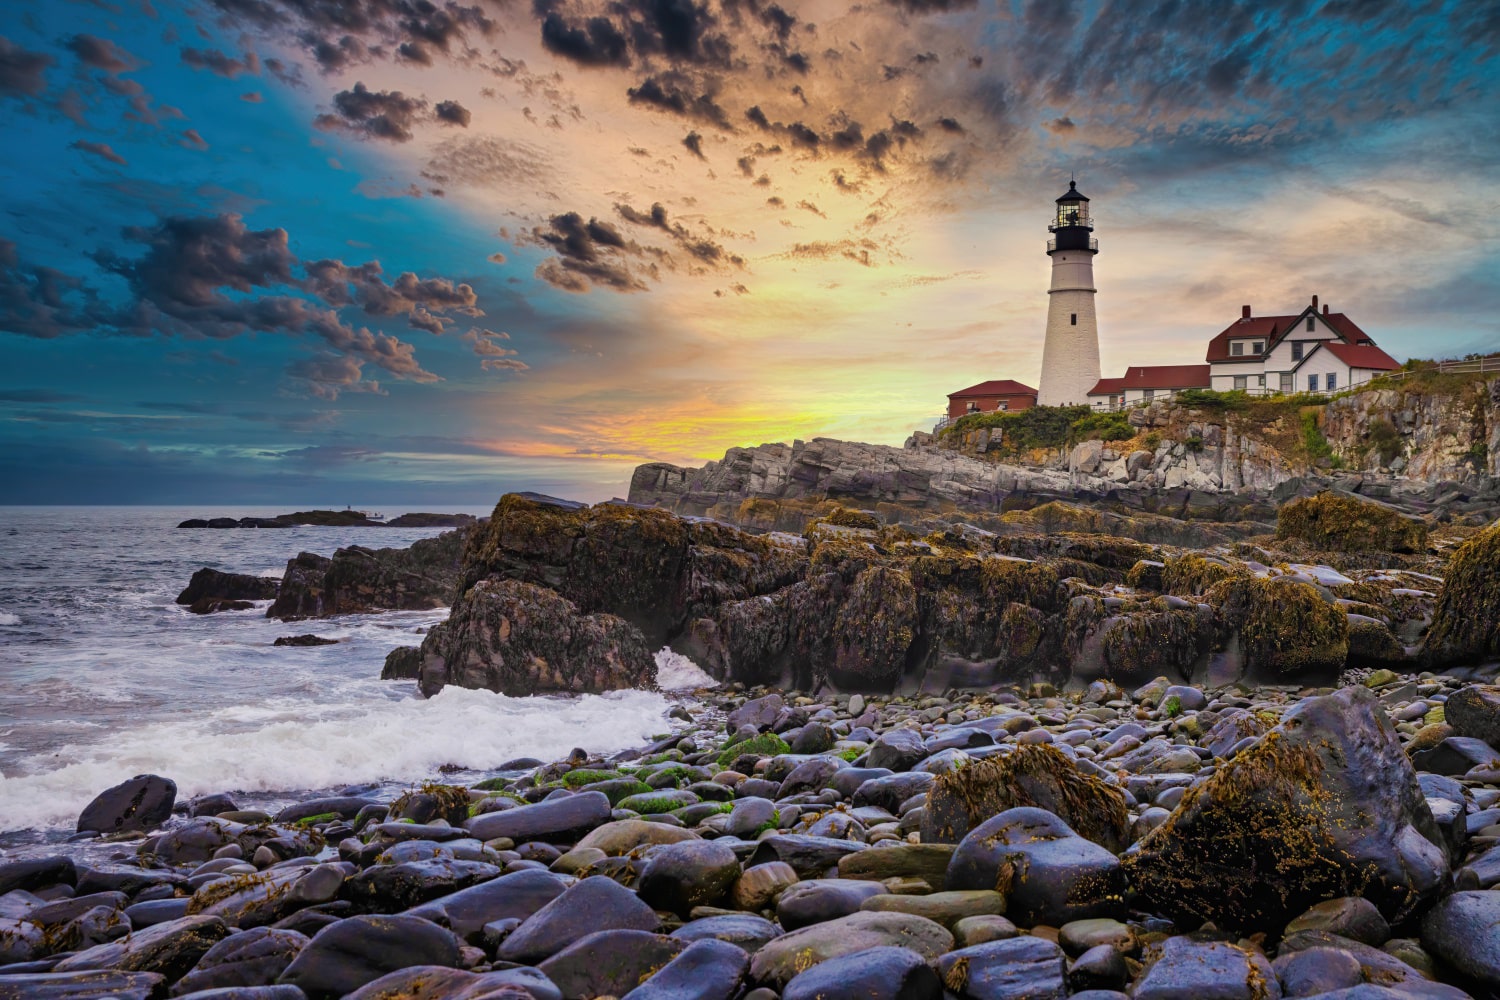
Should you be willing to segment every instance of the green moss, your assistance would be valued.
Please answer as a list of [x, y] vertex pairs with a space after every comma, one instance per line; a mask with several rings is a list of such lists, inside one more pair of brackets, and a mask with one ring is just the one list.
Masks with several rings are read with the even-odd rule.
[[1295, 538], [1307, 542], [1319, 551], [1336, 552], [1376, 551], [1381, 552], [1424, 553], [1428, 546], [1428, 532], [1425, 524], [1382, 504], [1342, 492], [1326, 490], [1311, 497], [1301, 498], [1282, 505], [1278, 512], [1277, 539]]
[[1164, 700], [1161, 707], [1163, 713], [1170, 718], [1174, 718], [1182, 713], [1182, 706], [1180, 698], [1176, 695], [1172, 695]]
[[641, 763], [647, 765], [681, 761], [684, 755], [681, 750], [673, 749], [645, 758]]
[[1381, 466], [1388, 466], [1402, 453], [1404, 444], [1401, 434], [1390, 420], [1384, 417], [1377, 417], [1370, 421], [1365, 436], [1368, 445], [1379, 456]]
[[580, 768], [565, 773], [561, 779], [561, 783], [568, 788], [575, 788], [579, 786], [596, 782], [620, 778], [624, 776], [618, 771], [603, 769], [594, 769]]
[[314, 825], [326, 823], [340, 819], [340, 814], [333, 812], [329, 812], [307, 817], [297, 820], [294, 825], [301, 827], [310, 827]]
[[857, 747], [850, 747], [838, 752], [837, 756], [851, 763], [864, 754], [867, 750]]
[[780, 824], [780, 815], [779, 810], [774, 810], [771, 816], [768, 820], [757, 827], [752, 836], [757, 837], [766, 830], [778, 828]]
[[1427, 636], [1423, 653], [1424, 661], [1431, 666], [1479, 662], [1500, 652], [1500, 524], [1477, 534], [1456, 549], [1451, 558], [1444, 581], [1439, 589], [1431, 627]]
[[483, 791], [505, 793], [512, 780], [504, 777], [493, 777], [481, 781], [471, 786], [472, 789]]
[[789, 744], [774, 733], [764, 733], [742, 742], [730, 745], [721, 752], [717, 760], [720, 769], [726, 768], [741, 755], [750, 754], [758, 756], [774, 756], [791, 752]]
[[643, 815], [648, 815], [671, 812], [684, 807], [683, 802], [675, 798], [667, 796], [653, 796], [642, 792], [642, 794], [627, 797], [619, 803], [619, 807], [629, 809]]
[[1339, 462], [1321, 429], [1320, 419], [1324, 409], [1320, 407], [1304, 407], [1300, 415], [1301, 434], [1300, 441], [1303, 450], [1310, 461], [1317, 462], [1325, 459], [1334, 467], [1339, 467]]

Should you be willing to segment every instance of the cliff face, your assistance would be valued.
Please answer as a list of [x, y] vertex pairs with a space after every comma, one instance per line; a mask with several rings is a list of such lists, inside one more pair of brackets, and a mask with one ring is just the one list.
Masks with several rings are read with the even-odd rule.
[[1440, 503], [1475, 498], [1484, 506], [1499, 497], [1500, 452], [1500, 383], [1454, 381], [1434, 387], [1407, 387], [1366, 392], [1311, 407], [1278, 400], [1215, 408], [1160, 402], [1130, 411], [1124, 441], [1085, 440], [1069, 448], [1014, 449], [1000, 427], [911, 435], [903, 449], [822, 439], [730, 449], [721, 460], [693, 469], [656, 462], [638, 467], [632, 479], [629, 500], [756, 527], [799, 530], [824, 501], [877, 509], [890, 522], [909, 520], [913, 511], [937, 515], [1021, 509], [1056, 499], [1109, 503], [1120, 509], [1216, 521], [1265, 520], [1264, 502], [1328, 484], [1427, 510]]

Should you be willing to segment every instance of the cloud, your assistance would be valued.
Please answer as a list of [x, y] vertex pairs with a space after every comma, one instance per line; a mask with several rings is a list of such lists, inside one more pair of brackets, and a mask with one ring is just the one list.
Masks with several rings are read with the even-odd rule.
[[112, 41], [87, 34], [78, 34], [70, 37], [63, 42], [64, 47], [73, 53], [84, 65], [113, 74], [131, 71], [139, 66], [139, 61]]
[[6, 36], [0, 35], [0, 96], [36, 96], [42, 93], [46, 86], [44, 71], [55, 62], [53, 57], [44, 53], [29, 51], [13, 43]]
[[558, 257], [541, 263], [535, 272], [538, 277], [563, 290], [578, 293], [586, 292], [592, 287], [601, 287], [623, 292], [646, 290], [645, 278], [659, 278], [657, 262], [634, 263], [626, 258], [641, 258], [647, 254], [639, 245], [627, 241], [613, 225], [591, 217], [586, 223], [578, 212], [569, 212], [552, 216], [546, 225], [532, 228], [523, 234], [524, 241], [554, 250]]
[[260, 71], [260, 61], [255, 53], [247, 51], [242, 57], [237, 59], [216, 49], [183, 48], [180, 52], [181, 62], [197, 70], [206, 70], [228, 79], [234, 79], [242, 75], [258, 75]]
[[691, 152], [696, 157], [702, 161], [707, 159], [702, 150], [702, 136], [695, 131], [689, 133], [681, 140], [681, 144]]
[[541, 42], [548, 51], [584, 66], [626, 66], [630, 64], [629, 44], [624, 34], [607, 17], [597, 16], [575, 23], [554, 12], [546, 14], [541, 27]]
[[82, 140], [77, 140], [70, 144], [70, 148], [81, 150], [120, 166], [128, 165], [127, 160], [117, 153], [110, 145]]
[[674, 71], [647, 77], [636, 86], [627, 89], [627, 98], [633, 104], [648, 106], [693, 120], [708, 123], [724, 131], [733, 131], [727, 112], [718, 103], [713, 89], [696, 82], [686, 74]]
[[410, 141], [413, 136], [411, 129], [428, 105], [425, 100], [408, 96], [399, 91], [371, 91], [361, 82], [356, 82], [352, 89], [338, 92], [333, 97], [334, 112], [317, 115], [313, 123], [323, 130], [342, 131], [363, 139], [380, 139], [400, 143]]
[[263, 102], [263, 96], [258, 92], [247, 92], [240, 95], [240, 100], [249, 103], [259, 104]]
[[868, 237], [824, 241], [815, 241], [794, 244], [790, 249], [779, 255], [785, 259], [794, 260], [848, 260], [866, 267], [875, 267], [880, 265], [882, 256], [888, 262], [901, 256], [890, 241], [880, 242]]
[[466, 61], [477, 55], [471, 43], [494, 34], [498, 26], [481, 5], [439, 0], [209, 0], [227, 21], [274, 35], [305, 50], [325, 73], [333, 73], [376, 60], [393, 58], [427, 67], [444, 57]]
[[515, 357], [518, 351], [501, 346], [500, 341], [510, 340], [509, 334], [480, 328], [471, 328], [462, 338], [471, 345], [476, 356], [480, 358], [481, 369], [487, 371], [529, 371], [529, 366]]
[[313, 356], [295, 361], [288, 367], [287, 372], [293, 386], [316, 398], [335, 401], [341, 393], [354, 391], [386, 395], [377, 381], [364, 381], [362, 377], [363, 361], [350, 355], [321, 352]]
[[[648, 212], [641, 212], [626, 204], [617, 204], [615, 208], [620, 217], [633, 225], [658, 230], [668, 235], [677, 247], [700, 264], [715, 268], [723, 266], [744, 267], [744, 262], [742, 258], [729, 252], [721, 245], [711, 239], [693, 234], [679, 223], [670, 221], [666, 209], [659, 203], [654, 203]], [[678, 266], [667, 258], [664, 263], [671, 267]]]
[[548, 154], [538, 147], [518, 140], [509, 140], [490, 135], [463, 136], [455, 135], [438, 143], [421, 174], [423, 178], [442, 185], [465, 185], [483, 188], [497, 188], [510, 191], [519, 186], [541, 184], [553, 176], [552, 162]]
[[467, 128], [472, 118], [471, 112], [456, 101], [449, 100], [440, 102], [435, 106], [435, 117], [442, 122]]
[[674, 64], [710, 65], [725, 68], [731, 65], [735, 48], [720, 27], [719, 19], [708, 3], [698, 3], [693, 0], [615, 0], [608, 6], [609, 16], [565, 13], [563, 0], [536, 0], [535, 7], [542, 16], [541, 41], [547, 50], [587, 67], [628, 66], [634, 60], [648, 61], [658, 57]]
[[209, 145], [198, 132], [197, 130], [192, 128], [184, 130], [181, 144], [186, 147], [198, 150], [207, 150]]

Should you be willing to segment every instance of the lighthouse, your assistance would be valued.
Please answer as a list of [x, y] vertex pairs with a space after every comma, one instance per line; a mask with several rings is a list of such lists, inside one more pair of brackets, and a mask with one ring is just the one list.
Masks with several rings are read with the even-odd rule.
[[1101, 379], [1092, 260], [1098, 252], [1097, 240], [1092, 236], [1093, 222], [1089, 210], [1089, 199], [1078, 191], [1072, 180], [1068, 191], [1056, 200], [1056, 216], [1048, 227], [1053, 236], [1047, 242], [1047, 253], [1053, 263], [1043, 358], [1037, 404], [1057, 406], [1088, 404], [1087, 392]]

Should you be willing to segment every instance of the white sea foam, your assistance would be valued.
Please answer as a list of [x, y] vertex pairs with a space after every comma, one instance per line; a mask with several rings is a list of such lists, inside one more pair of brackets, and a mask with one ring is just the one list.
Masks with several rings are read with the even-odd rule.
[[518, 756], [558, 759], [575, 746], [604, 754], [637, 745], [669, 728], [663, 716], [669, 703], [659, 694], [633, 691], [565, 698], [513, 698], [484, 691], [447, 687], [431, 699], [390, 699], [390, 685], [364, 684], [365, 696], [340, 698], [329, 704], [239, 705], [186, 721], [164, 721], [118, 732], [104, 742], [83, 749], [69, 748], [49, 759], [72, 761], [57, 768], [0, 776], [0, 832], [70, 826], [84, 806], [99, 792], [138, 773], [159, 773], [176, 781], [180, 798], [220, 791], [263, 791], [330, 788], [347, 784], [393, 780], [416, 782], [435, 775], [444, 763], [481, 771]]
[[718, 686], [718, 682], [689, 658], [674, 651], [668, 647], [664, 647], [654, 655], [657, 666], [656, 679], [658, 686], [665, 691], [686, 691]]
[[16, 614], [4, 611], [0, 611], [0, 626], [19, 626], [22, 622], [21, 618]]

